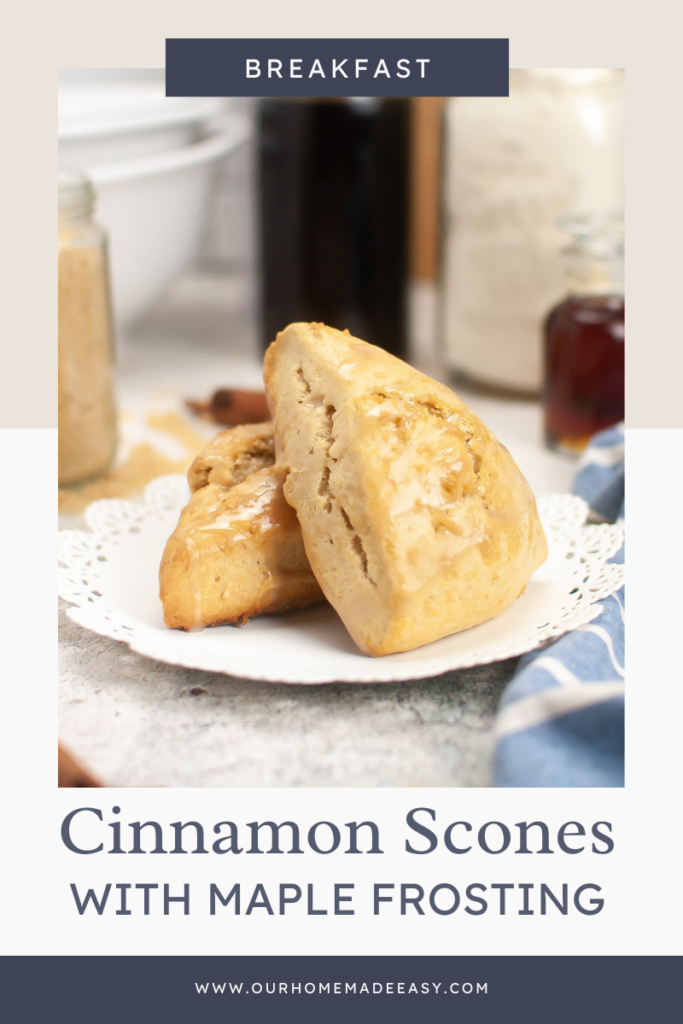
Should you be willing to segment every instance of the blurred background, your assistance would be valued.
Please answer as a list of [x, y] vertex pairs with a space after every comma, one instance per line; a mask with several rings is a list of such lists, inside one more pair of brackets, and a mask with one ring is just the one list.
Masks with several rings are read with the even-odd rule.
[[59, 73], [60, 257], [60, 505], [66, 523], [96, 497], [133, 495], [158, 473], [182, 470], [222, 422], [264, 415], [258, 395], [233, 394], [260, 391], [262, 350], [292, 320], [321, 320], [382, 346], [454, 387], [509, 447], [538, 494], [567, 489], [575, 468], [566, 453], [579, 453], [591, 432], [623, 418], [623, 72], [618, 69], [512, 69], [509, 98], [292, 100], [165, 98], [163, 70], [76, 70]]
[[[156, 475], [181, 472], [223, 425], [266, 418], [261, 378], [264, 347], [292, 320], [323, 320], [393, 352], [453, 387], [510, 450], [538, 497], [571, 489], [577, 458], [591, 433], [623, 418], [624, 330], [623, 265], [623, 71], [612, 69], [512, 69], [509, 98], [261, 100], [165, 97], [163, 70], [65, 70], [59, 77], [59, 501], [61, 526], [81, 527], [86, 505], [100, 498], [137, 498]], [[136, 785], [490, 785], [494, 708], [515, 661], [399, 686], [281, 688], [160, 664], [77, 626], [62, 616], [60, 738], [101, 782]], [[63, 785], [93, 785], [93, 778], [62, 757]]]

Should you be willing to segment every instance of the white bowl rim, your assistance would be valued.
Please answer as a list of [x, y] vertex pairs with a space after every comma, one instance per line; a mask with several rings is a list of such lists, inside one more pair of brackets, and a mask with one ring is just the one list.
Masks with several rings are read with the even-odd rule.
[[129, 134], [187, 124], [205, 120], [221, 113], [220, 99], [213, 97], [190, 97], [180, 106], [171, 102], [167, 107], [161, 100], [133, 111], [110, 111], [104, 118], [96, 118], [89, 115], [71, 118], [63, 117], [58, 124], [58, 139], [62, 142]]
[[249, 137], [250, 129], [247, 119], [236, 115], [228, 124], [224, 124], [221, 131], [200, 142], [141, 158], [104, 165], [85, 167], [85, 173], [96, 186], [121, 182], [173, 172], [214, 160], [225, 155], [245, 143]]

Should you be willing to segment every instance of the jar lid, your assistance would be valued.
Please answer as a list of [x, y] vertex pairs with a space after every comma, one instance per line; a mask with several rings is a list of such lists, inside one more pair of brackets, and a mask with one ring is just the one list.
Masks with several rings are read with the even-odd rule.
[[560, 217], [556, 223], [561, 230], [572, 236], [571, 243], [562, 251], [566, 261], [569, 293], [579, 295], [604, 295], [623, 294], [624, 284], [624, 219], [621, 213], [587, 213]]
[[590, 212], [569, 215], [558, 218], [557, 224], [560, 230], [572, 236], [572, 248], [597, 257], [605, 257], [623, 250], [624, 244], [624, 218], [621, 212], [600, 213]]
[[80, 170], [65, 168], [58, 168], [58, 210], [60, 223], [88, 218], [93, 213], [95, 202], [95, 190], [89, 178]]

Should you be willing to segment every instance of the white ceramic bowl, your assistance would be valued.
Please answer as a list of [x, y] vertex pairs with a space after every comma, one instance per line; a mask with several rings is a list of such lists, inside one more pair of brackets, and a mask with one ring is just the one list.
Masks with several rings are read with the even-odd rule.
[[117, 329], [124, 332], [148, 307], [195, 254], [202, 230], [213, 163], [242, 144], [248, 138], [249, 126], [247, 119], [235, 114], [224, 118], [221, 131], [197, 143], [131, 160], [84, 168], [95, 187], [97, 195], [96, 219], [109, 233], [113, 307]]
[[62, 166], [81, 167], [98, 165], [137, 158], [187, 145], [206, 135], [205, 124], [226, 109], [226, 101], [210, 97], [166, 97], [163, 71], [133, 74], [118, 70], [108, 75], [93, 72], [61, 77], [58, 96], [58, 123], [59, 161]]

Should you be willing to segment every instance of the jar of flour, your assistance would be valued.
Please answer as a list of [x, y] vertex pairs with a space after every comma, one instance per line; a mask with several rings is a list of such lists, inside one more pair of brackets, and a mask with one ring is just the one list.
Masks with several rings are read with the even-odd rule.
[[623, 71], [619, 69], [511, 69], [509, 98], [454, 98], [448, 101], [445, 120], [444, 211], [441, 324], [444, 358], [457, 383], [524, 397], [538, 396], [542, 381], [542, 326], [545, 313], [564, 295], [563, 236], [556, 225], [559, 217], [575, 214], [611, 215], [623, 211]]

